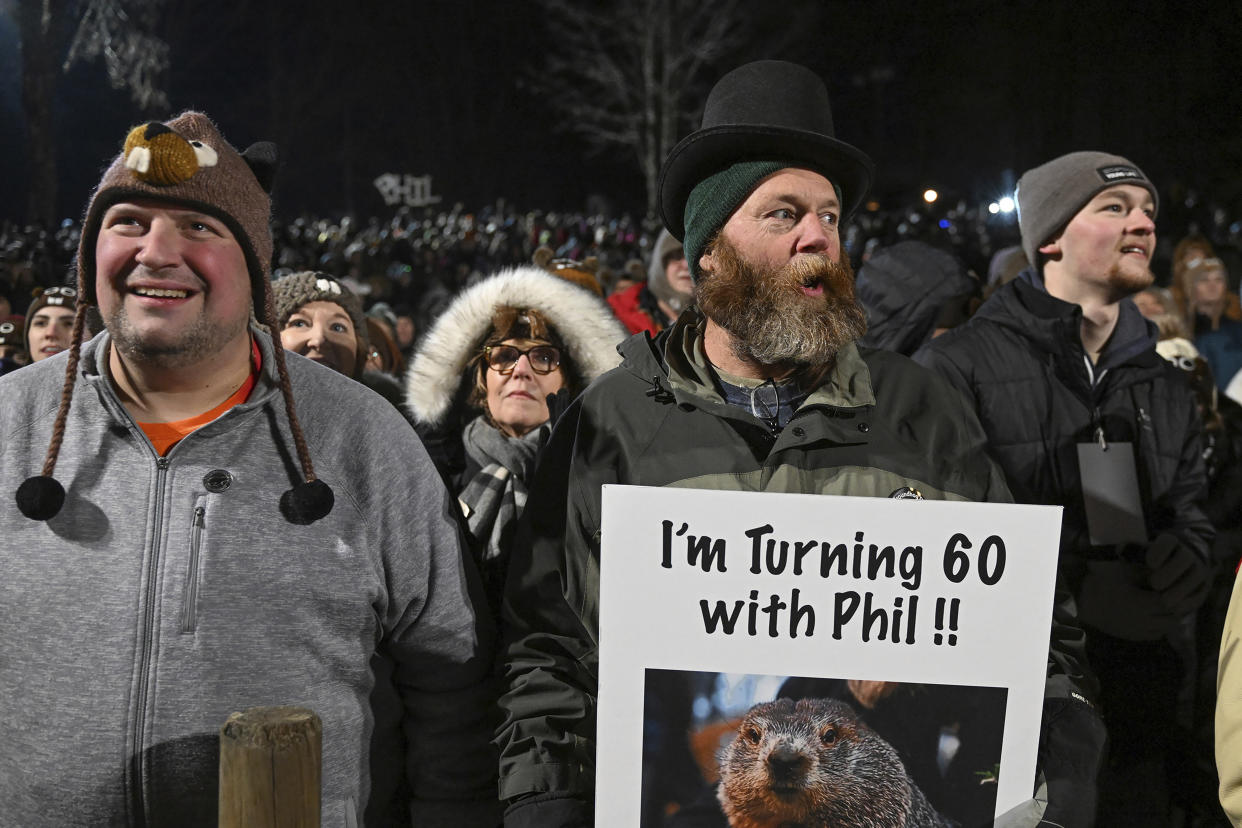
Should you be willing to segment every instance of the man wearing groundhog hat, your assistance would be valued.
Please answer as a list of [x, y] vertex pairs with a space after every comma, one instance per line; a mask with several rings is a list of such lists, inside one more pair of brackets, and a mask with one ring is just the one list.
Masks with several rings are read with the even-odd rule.
[[[0, 394], [0, 615], [0, 803], [4, 824], [39, 826], [102, 824], [216, 825], [218, 729], [232, 712], [258, 706], [295, 705], [312, 709], [322, 721], [322, 815], [324, 824], [494, 825], [498, 817], [489, 736], [490, 621], [470, 607], [478, 576], [464, 569], [449, 500], [421, 445], [393, 407], [337, 372], [286, 352], [250, 322], [252, 311], [271, 328], [269, 194], [275, 148], [260, 144], [238, 154], [205, 115], [188, 112], [167, 123], [136, 126], [105, 173], [87, 209], [79, 254], [78, 305], [71, 348], [2, 379]], [[98, 306], [107, 330], [83, 343], [84, 312]]]
[[[955, 389], [902, 356], [855, 346], [865, 327], [842, 242], [841, 225], [864, 200], [872, 179], [872, 163], [861, 151], [836, 139], [826, 89], [819, 78], [803, 67], [777, 60], [744, 65], [720, 79], [708, 98], [701, 128], [676, 145], [661, 170], [660, 201], [665, 225], [683, 244], [695, 281], [695, 304], [655, 339], [639, 333], [621, 346], [624, 363], [592, 384], [557, 424], [528, 505], [528, 521], [512, 559], [505, 617], [506, 722], [501, 731], [501, 795], [509, 801], [507, 826], [589, 825], [593, 795], [601, 486], [607, 483], [977, 501], [1011, 499], [998, 469], [984, 453], [984, 432]], [[1056, 647], [1052, 672], [1082, 680], [1073, 647]], [[1072, 681], [1062, 681], [1052, 692], [1068, 693]]]

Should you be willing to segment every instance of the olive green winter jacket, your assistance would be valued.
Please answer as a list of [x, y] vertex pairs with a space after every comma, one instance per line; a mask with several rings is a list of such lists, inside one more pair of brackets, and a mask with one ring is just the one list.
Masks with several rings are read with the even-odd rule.
[[[985, 433], [959, 393], [944, 381], [901, 355], [846, 346], [824, 383], [810, 394], [785, 428], [775, 435], [763, 420], [724, 402], [716, 389], [701, 344], [702, 317], [693, 307], [655, 339], [639, 333], [619, 346], [625, 361], [592, 384], [558, 422], [536, 475], [510, 567], [504, 607], [506, 648], [502, 653], [507, 689], [501, 701], [506, 717], [497, 737], [501, 748], [500, 791], [503, 799], [531, 793], [562, 793], [588, 800], [593, 797], [597, 667], [601, 485], [616, 484], [887, 497], [908, 486], [935, 500], [1013, 502], [1000, 470], [984, 453]], [[1081, 632], [1056, 628], [1065, 608], [1057, 607], [1048, 672], [1063, 677], [1049, 683], [1050, 693], [1068, 692], [1083, 681]]]

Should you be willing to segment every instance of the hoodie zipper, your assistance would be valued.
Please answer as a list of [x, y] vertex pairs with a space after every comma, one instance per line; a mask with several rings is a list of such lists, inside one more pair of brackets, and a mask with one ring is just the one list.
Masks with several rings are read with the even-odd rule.
[[162, 530], [166, 480], [169, 463], [167, 457], [158, 457], [156, 461], [156, 480], [152, 539], [148, 557], [146, 577], [147, 581], [142, 614], [136, 698], [134, 709], [132, 736], [134, 762], [131, 790], [134, 805], [133, 824], [142, 825], [146, 823], [144, 796], [146, 757], [143, 738], [148, 700], [149, 673], [151, 669], [155, 604], [158, 592], [157, 573]]
[[205, 527], [205, 506], [200, 504], [195, 507], [192, 519], [188, 568], [186, 578], [185, 601], [183, 608], [181, 632], [192, 633], [196, 632], [197, 614], [197, 596], [199, 576], [199, 561], [202, 538]]

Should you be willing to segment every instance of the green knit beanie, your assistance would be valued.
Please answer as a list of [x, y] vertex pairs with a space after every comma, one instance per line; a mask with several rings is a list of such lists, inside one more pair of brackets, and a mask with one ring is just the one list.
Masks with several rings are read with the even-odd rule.
[[697, 280], [700, 274], [699, 260], [707, 243], [762, 179], [791, 165], [782, 161], [745, 161], [736, 163], [700, 181], [692, 190], [687, 199], [684, 213], [685, 235], [683, 246], [691, 274]]
[[[692, 190], [687, 199], [684, 213], [685, 235], [683, 246], [691, 274], [697, 280], [700, 274], [699, 260], [707, 243], [762, 180], [783, 169], [804, 166], [795, 161], [774, 160], [770, 161], [746, 161], [738, 162], [700, 181]], [[841, 199], [840, 187], [833, 181], [833, 188]]]

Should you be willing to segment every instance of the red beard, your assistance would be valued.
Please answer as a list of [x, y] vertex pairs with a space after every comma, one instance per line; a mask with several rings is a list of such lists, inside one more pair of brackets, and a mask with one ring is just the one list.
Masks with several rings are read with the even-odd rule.
[[[865, 313], [854, 297], [854, 275], [847, 259], [839, 263], [821, 254], [801, 255], [779, 268], [764, 268], [746, 260], [738, 249], [719, 234], [712, 247], [716, 270], [702, 272], [695, 286], [695, 298], [702, 312], [731, 335], [731, 347], [738, 358], [770, 365], [814, 366], [829, 363], [840, 349], [866, 332]], [[815, 295], [805, 292], [822, 287], [822, 294]]]

